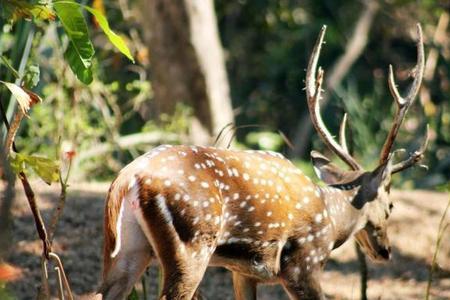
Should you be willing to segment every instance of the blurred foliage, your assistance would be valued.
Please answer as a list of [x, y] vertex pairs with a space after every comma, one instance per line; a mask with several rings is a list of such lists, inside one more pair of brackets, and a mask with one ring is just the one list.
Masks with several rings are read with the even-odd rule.
[[6, 283], [0, 281], [0, 299], [5, 300], [11, 300], [15, 299], [11, 294], [7, 288], [6, 287]]
[[[80, 152], [91, 147], [96, 143], [112, 142], [123, 133], [137, 132], [144, 123], [138, 113], [140, 103], [150, 98], [151, 90], [149, 83], [145, 81], [141, 82], [138, 65], [132, 71], [129, 62], [112, 50], [111, 44], [132, 61], [133, 58], [123, 39], [112, 31], [107, 20], [101, 13], [103, 1], [95, 1], [95, 9], [69, 0], [55, 2], [54, 11], [50, 2], [28, 3], [37, 9], [44, 6], [55, 15], [52, 19], [41, 15], [29, 15], [20, 10], [21, 1], [1, 1], [1, 7], [11, 9], [2, 11], [0, 42], [0, 52], [2, 59], [0, 70], [0, 79], [13, 80], [21, 76], [20, 84], [31, 88], [38, 84], [35, 90], [44, 97], [44, 105], [40, 105], [33, 109], [31, 117], [22, 127], [16, 143], [24, 153], [41, 153], [54, 156], [55, 143], [61, 139], [68, 151]], [[105, 162], [97, 160], [97, 164], [89, 164], [90, 168], [105, 168]], [[15, 103], [3, 101], [8, 107], [8, 116], [12, 115]], [[85, 18], [80, 8], [92, 14], [92, 18]], [[79, 171], [84, 174], [90, 169], [80, 166]], [[88, 88], [79, 82], [76, 77], [82, 82], [91, 84]], [[43, 22], [47, 20], [54, 21], [57, 16], [61, 22]], [[1, 98], [6, 99], [7, 93], [2, 91]], [[110, 40], [112, 44], [105, 43], [105, 37]], [[94, 45], [98, 52], [94, 58]], [[24, 165], [23, 160], [15, 165]], [[123, 66], [129, 66], [128, 70], [123, 70]], [[119, 101], [118, 96], [127, 100]], [[113, 74], [120, 74], [119, 78]], [[92, 37], [88, 31], [92, 31]]]
[[149, 132], [158, 130], [162, 130], [166, 132], [172, 132], [177, 133], [181, 135], [186, 135], [188, 131], [189, 127], [189, 122], [192, 116], [192, 108], [180, 102], [176, 104], [175, 110], [173, 115], [169, 115], [164, 113], [159, 116], [160, 119], [158, 123], [152, 120], [147, 122], [142, 129], [143, 132]]
[[[80, 9], [88, 5], [107, 16], [109, 26], [86, 10], [82, 11], [96, 55], [91, 59], [92, 83], [87, 87], [76, 79], [65, 59], [65, 50], [73, 41], [53, 19], [58, 16], [52, 12], [32, 23], [25, 19], [37, 18], [31, 12], [12, 9], [2, 6], [3, 21], [14, 16], [14, 22], [2, 21], [0, 37], [0, 53], [5, 59], [0, 60], [0, 80], [13, 81], [15, 77], [8, 64], [19, 71], [29, 35], [33, 37], [30, 55], [22, 71], [27, 70], [26, 84], [34, 85], [41, 78], [34, 90], [44, 98], [44, 105], [35, 106], [30, 114], [31, 118], [22, 126], [17, 143], [27, 153], [54, 154], [55, 141], [62, 138], [62, 144], [79, 154], [105, 144], [118, 145], [121, 138], [140, 132], [166, 132], [187, 136], [192, 108], [180, 105], [173, 116], [163, 115], [151, 118], [148, 102], [154, 101], [149, 69], [151, 57], [145, 45], [143, 36], [147, 29], [139, 26], [136, 1], [121, 0], [113, 1], [94, 0], [81, 2]], [[326, 43], [319, 61], [327, 73], [343, 52], [364, 6], [360, 1], [296, 1], [292, 0], [232, 1], [215, 2], [221, 37], [225, 50], [237, 125], [259, 124], [262, 128], [244, 127], [237, 132], [237, 144], [255, 148], [277, 150], [288, 154], [288, 148], [277, 133], [279, 129], [290, 139], [296, 134], [301, 115], [307, 110], [303, 86], [304, 72], [310, 52], [322, 24], [328, 24]], [[329, 104], [323, 110], [324, 119], [331, 132], [337, 133], [344, 111], [349, 112], [349, 135], [353, 141], [355, 156], [368, 168], [375, 166], [381, 148], [391, 124], [395, 108], [387, 86], [387, 66], [393, 63], [401, 92], [405, 90], [409, 82], [408, 73], [415, 62], [414, 31], [416, 22], [421, 22], [424, 29], [426, 54], [433, 50], [438, 52], [437, 64], [432, 77], [423, 84], [430, 92], [430, 101], [417, 100], [411, 109], [397, 140], [396, 147], [412, 151], [418, 146], [425, 131], [425, 124], [430, 123], [432, 135], [425, 162], [431, 167], [427, 172], [415, 168], [395, 177], [399, 184], [410, 187], [433, 187], [446, 184], [450, 178], [450, 117], [449, 100], [450, 41], [436, 43], [433, 38], [439, 19], [449, 8], [446, 1], [422, 1], [387, 0], [379, 2], [380, 7], [370, 31], [368, 43], [363, 54], [352, 67], [342, 82], [331, 95]], [[94, 179], [109, 179], [127, 162], [145, 150], [141, 145], [122, 149], [116, 145], [113, 151], [77, 164], [74, 176], [88, 174]], [[136, 58], [135, 64], [119, 53], [113, 44], [106, 42], [117, 37], [109, 33], [110, 27], [125, 36], [124, 41], [130, 45], [130, 55]], [[312, 133], [308, 148], [327, 152], [322, 142]], [[303, 157], [295, 157], [304, 170], [310, 169], [309, 156], [307, 152]], [[5, 99], [7, 94], [3, 89], [0, 98]]]
[[275, 151], [279, 151], [281, 148], [284, 142], [283, 138], [278, 134], [277, 133], [262, 131], [260, 132], [251, 132], [246, 136], [245, 140], [248, 145], [252, 146], [256, 146], [261, 149]]
[[[397, 139], [395, 147], [412, 151], [417, 148], [425, 132], [425, 124], [430, 123], [432, 135], [425, 162], [430, 167], [428, 172], [420, 171], [416, 168], [403, 172], [401, 178], [395, 178], [407, 186], [430, 187], [446, 184], [450, 178], [450, 123], [449, 98], [450, 42], [447, 38], [445, 44], [437, 44], [432, 40], [440, 17], [450, 8], [447, 1], [379, 1], [380, 8], [370, 31], [368, 43], [363, 54], [352, 67], [341, 84], [330, 97], [329, 105], [323, 109], [323, 118], [330, 131], [337, 134], [340, 122], [345, 111], [349, 113], [349, 122], [355, 155], [368, 169], [375, 166], [383, 143], [391, 124], [395, 106], [387, 85], [387, 68], [390, 63], [395, 67], [397, 80], [401, 91], [405, 91], [409, 83], [408, 72], [415, 63], [416, 53], [414, 42], [410, 37], [415, 35], [415, 22], [421, 22], [424, 28], [426, 55], [433, 49], [438, 50], [438, 61], [433, 77], [422, 84], [430, 90], [431, 101], [421, 103], [418, 99], [411, 109]], [[307, 111], [306, 96], [303, 90], [307, 61], [322, 24], [328, 25], [325, 47], [322, 51], [319, 64], [325, 68], [325, 76], [343, 52], [359, 17], [364, 9], [364, 4], [353, 1], [296, 1], [282, 0], [242, 1], [215, 1], [222, 39], [227, 55], [228, 68], [234, 107], [238, 110], [237, 124], [263, 124], [282, 131], [290, 138], [296, 134], [301, 113]], [[313, 132], [311, 148], [326, 152], [325, 146]], [[242, 140], [248, 133], [242, 129], [237, 136]], [[306, 153], [304, 159], [309, 159]]]

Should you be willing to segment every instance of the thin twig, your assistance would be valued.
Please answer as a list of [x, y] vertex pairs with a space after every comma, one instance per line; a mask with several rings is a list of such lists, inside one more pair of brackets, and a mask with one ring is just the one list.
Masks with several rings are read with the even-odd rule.
[[59, 268], [60, 267], [55, 267], [55, 272], [56, 270], [58, 277], [58, 292], [59, 298], [60, 300], [64, 300], [64, 290], [62, 282], [61, 271]]
[[69, 300], [73, 300], [73, 296], [67, 277], [65, 273], [63, 265], [58, 255], [52, 252], [50, 254], [49, 252], [49, 257], [53, 259], [56, 263], [58, 267], [60, 272], [58, 273], [59, 277], [60, 275], [59, 280], [62, 280], [63, 285], [66, 292]]
[[9, 125], [5, 146], [5, 153], [8, 157], [12, 150], [14, 150], [14, 152], [17, 152], [17, 149], [13, 149], [15, 148], [14, 143], [15, 137], [21, 122], [24, 116], [24, 113], [20, 110], [18, 110], [14, 117], [13, 122]]
[[49, 258], [49, 254], [51, 251], [51, 246], [49, 242], [47, 233], [45, 225], [37, 205], [36, 198], [34, 193], [24, 172], [20, 172], [18, 176], [22, 184], [32, 212], [34, 218], [37, 231], [40, 238], [43, 244], [43, 254], [47, 260]]
[[47, 260], [43, 255], [41, 258], [41, 284], [38, 291], [37, 299], [41, 300], [42, 299], [46, 299], [44, 300], [50, 299], [50, 291], [48, 277]]

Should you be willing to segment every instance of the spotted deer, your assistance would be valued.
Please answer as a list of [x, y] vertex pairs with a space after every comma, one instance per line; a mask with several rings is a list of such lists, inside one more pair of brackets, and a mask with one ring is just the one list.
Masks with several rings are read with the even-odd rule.
[[392, 67], [389, 74], [389, 86], [398, 108], [390, 131], [381, 152], [378, 167], [368, 172], [350, 155], [345, 142], [345, 117], [342, 123], [340, 142], [335, 141], [322, 121], [319, 104], [323, 75], [322, 68], [315, 72], [326, 27], [322, 28], [309, 62], [306, 77], [306, 95], [313, 125], [327, 146], [349, 166], [350, 170], [341, 169], [320, 153], [313, 151], [311, 155], [315, 171], [325, 185], [317, 185], [279, 153], [249, 150], [241, 151], [207, 147], [162, 145], [138, 158], [125, 167], [111, 185], [105, 204], [103, 281], [99, 290], [104, 299], [124, 299], [152, 260], [157, 259], [163, 271], [163, 285], [160, 299], [196, 299], [196, 290], [208, 266], [222, 266], [232, 271], [236, 299], [256, 299], [256, 284], [282, 284], [291, 299], [324, 299], [318, 278], [331, 252], [354, 235], [366, 254], [377, 261], [390, 259], [390, 248], [386, 230], [388, 218], [393, 207], [389, 197], [391, 175], [413, 166], [421, 160], [427, 144], [428, 134], [420, 148], [403, 161], [394, 164], [392, 147], [401, 124], [420, 87], [424, 66], [424, 54], [421, 27], [417, 25], [418, 38], [417, 49], [418, 54], [415, 78], [406, 97], [400, 95], [395, 84]]

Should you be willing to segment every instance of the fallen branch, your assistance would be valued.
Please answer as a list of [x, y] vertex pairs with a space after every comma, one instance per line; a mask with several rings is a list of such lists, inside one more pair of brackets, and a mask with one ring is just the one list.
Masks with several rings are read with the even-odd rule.
[[181, 142], [183, 141], [178, 134], [170, 133], [159, 131], [154, 131], [152, 132], [140, 133], [132, 134], [118, 138], [115, 144], [106, 143], [100, 144], [95, 145], [89, 149], [80, 153], [80, 155], [75, 158], [76, 162], [75, 164], [78, 165], [79, 163], [91, 158], [100, 156], [113, 151], [118, 150], [117, 146], [121, 148], [126, 149], [137, 145], [144, 144], [148, 144], [152, 145], [164, 143]]

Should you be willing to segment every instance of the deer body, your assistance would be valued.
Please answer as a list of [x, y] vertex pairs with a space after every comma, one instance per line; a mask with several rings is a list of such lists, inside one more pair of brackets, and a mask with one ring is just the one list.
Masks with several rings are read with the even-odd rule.
[[326, 27], [321, 30], [309, 63], [306, 75], [306, 95], [313, 125], [326, 145], [349, 166], [350, 170], [342, 170], [324, 156], [314, 151], [310, 154], [316, 175], [327, 185], [323, 187], [315, 184], [289, 161], [279, 154], [265, 151], [239, 151], [208, 147], [163, 145], [136, 159], [122, 170], [110, 188], [105, 207], [104, 230], [104, 257], [103, 280], [99, 292], [104, 299], [124, 299], [153, 258], [157, 259], [163, 271], [163, 286], [161, 299], [192, 299], [208, 265], [224, 266], [233, 272], [233, 283], [237, 300], [256, 299], [256, 284], [261, 283], [281, 283], [292, 299], [324, 299], [319, 282], [320, 273], [331, 251], [343, 243], [354, 234], [365, 253], [375, 260], [386, 260], [390, 258], [390, 248], [387, 236], [387, 221], [393, 206], [388, 196], [390, 187], [391, 175], [414, 165], [422, 159], [427, 145], [427, 137], [419, 149], [402, 162], [393, 164], [391, 149], [401, 124], [420, 87], [424, 66], [424, 54], [421, 29], [418, 24], [418, 48], [417, 74], [406, 97], [402, 98], [397, 90], [390, 67], [389, 86], [398, 106], [394, 121], [382, 150], [378, 166], [372, 171], [366, 171], [349, 153], [345, 140], [345, 117], [342, 123], [339, 143], [334, 140], [321, 119], [319, 103], [324, 70], [319, 68], [316, 76], [317, 63]]
[[[237, 151], [213, 148], [182, 146], [160, 146], [139, 158], [123, 169], [111, 186], [105, 209], [105, 279], [104, 290], [123, 279], [118, 275], [123, 264], [136, 258], [127, 256], [129, 249], [120, 249], [125, 245], [138, 243], [138, 250], [149, 252], [136, 269], [133, 278], [138, 278], [155, 253], [161, 262], [180, 261], [177, 272], [196, 279], [190, 287], [190, 293], [194, 292], [208, 265], [222, 266], [260, 283], [282, 283], [287, 287], [305, 279], [317, 280], [309, 277], [321, 269], [333, 248], [343, 243], [358, 227], [358, 221], [362, 216], [361, 212], [350, 204], [358, 189], [345, 190], [329, 187], [322, 188], [316, 185], [289, 161], [277, 153], [261, 151]], [[143, 241], [123, 241], [138, 236], [145, 237]], [[303, 293], [320, 293], [304, 289]], [[189, 265], [190, 260], [195, 262], [194, 266]], [[165, 275], [172, 270], [164, 270]], [[127, 269], [126, 277], [131, 276]]]

